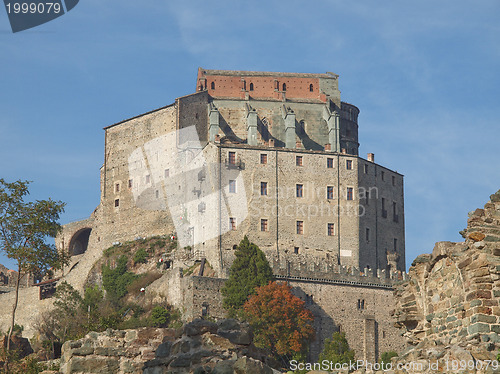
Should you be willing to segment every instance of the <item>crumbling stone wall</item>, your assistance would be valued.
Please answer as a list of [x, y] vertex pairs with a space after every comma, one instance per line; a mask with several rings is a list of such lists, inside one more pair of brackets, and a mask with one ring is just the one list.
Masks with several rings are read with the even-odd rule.
[[495, 359], [500, 347], [500, 193], [499, 190], [484, 207], [470, 214], [467, 227], [462, 233], [466, 241], [459, 243], [443, 242], [437, 243], [432, 253], [418, 256], [413, 263], [409, 272], [410, 279], [397, 287], [395, 294], [397, 302], [395, 316], [409, 343], [413, 346], [404, 356], [412, 358], [436, 358], [442, 356], [453, 347], [468, 350], [475, 360]]

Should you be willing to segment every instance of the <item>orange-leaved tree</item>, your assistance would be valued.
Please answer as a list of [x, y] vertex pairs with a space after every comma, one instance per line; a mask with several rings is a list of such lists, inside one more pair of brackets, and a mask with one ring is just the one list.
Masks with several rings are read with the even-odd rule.
[[244, 304], [245, 317], [252, 327], [254, 332], [254, 342], [256, 346], [270, 350], [273, 355], [278, 356], [293, 356], [305, 352], [309, 343], [314, 339], [314, 330], [312, 325], [314, 318], [311, 312], [305, 308], [305, 302], [291, 293], [291, 287], [284, 283], [271, 282], [267, 285], [256, 288], [255, 294]]

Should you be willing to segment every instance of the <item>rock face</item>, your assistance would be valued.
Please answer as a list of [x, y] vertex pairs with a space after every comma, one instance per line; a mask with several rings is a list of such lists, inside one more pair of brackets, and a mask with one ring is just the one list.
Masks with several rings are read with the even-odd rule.
[[198, 319], [179, 329], [145, 328], [124, 331], [110, 330], [100, 333], [91, 332], [83, 339], [67, 342], [62, 346], [61, 370], [63, 374], [90, 373], [139, 373], [150, 374], [173, 373], [206, 373], [271, 374], [275, 371], [264, 363], [265, 355], [252, 345], [252, 336], [248, 326], [231, 319], [223, 320], [216, 323]]
[[466, 240], [461, 243], [441, 242], [436, 244], [432, 254], [425, 254], [417, 257], [410, 268], [408, 281], [398, 286], [395, 292], [397, 302], [395, 316], [411, 347], [401, 356], [405, 361], [422, 359], [427, 360], [444, 360], [454, 358], [460, 360], [495, 360], [500, 346], [500, 191], [498, 191], [482, 209], [478, 209], [469, 215], [467, 228], [461, 233]]

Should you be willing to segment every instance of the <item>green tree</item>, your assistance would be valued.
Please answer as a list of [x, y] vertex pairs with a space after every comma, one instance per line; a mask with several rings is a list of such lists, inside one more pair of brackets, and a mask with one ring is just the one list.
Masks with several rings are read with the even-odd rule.
[[273, 279], [272, 270], [263, 252], [245, 236], [239, 245], [235, 253], [236, 257], [229, 271], [229, 278], [222, 289], [223, 301], [223, 305], [230, 317], [235, 317], [241, 314], [242, 309], [249, 296], [255, 293], [255, 288], [266, 285]]
[[17, 262], [17, 274], [14, 303], [12, 311], [11, 324], [7, 342], [7, 351], [10, 351], [10, 340], [15, 322], [15, 316], [19, 298], [19, 284], [22, 276], [32, 274], [44, 275], [50, 268], [57, 269], [67, 263], [67, 258], [64, 253], [59, 253], [54, 245], [46, 242], [47, 238], [54, 238], [62, 227], [58, 222], [60, 215], [64, 210], [64, 203], [50, 199], [46, 200], [26, 201], [29, 194], [28, 186], [30, 182], [21, 180], [10, 183], [0, 178], [0, 247], [7, 257]]
[[106, 265], [102, 267], [102, 272], [103, 286], [107, 293], [107, 298], [113, 303], [117, 304], [119, 300], [127, 294], [127, 286], [135, 280], [138, 276], [128, 271], [127, 264], [128, 261], [126, 256], [123, 255], [118, 258], [116, 266], [114, 269]]
[[350, 348], [343, 332], [334, 332], [331, 339], [326, 339], [324, 345], [323, 351], [321, 352], [319, 357], [319, 361], [325, 360], [329, 361], [333, 363], [349, 363], [349, 361], [354, 361], [354, 357], [355, 353]]

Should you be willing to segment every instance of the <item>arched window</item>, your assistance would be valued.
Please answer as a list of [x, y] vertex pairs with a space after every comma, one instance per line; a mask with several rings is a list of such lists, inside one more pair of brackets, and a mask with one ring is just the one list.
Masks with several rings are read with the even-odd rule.
[[282, 85], [283, 88], [282, 91], [286, 91], [286, 83], [283, 83], [283, 87]]
[[211, 89], [215, 89], [215, 82], [211, 82]]
[[253, 83], [250, 83], [249, 90], [252, 91], [254, 90], [254, 86]]
[[309, 88], [310, 92], [313, 92], [313, 84], [310, 84]]

